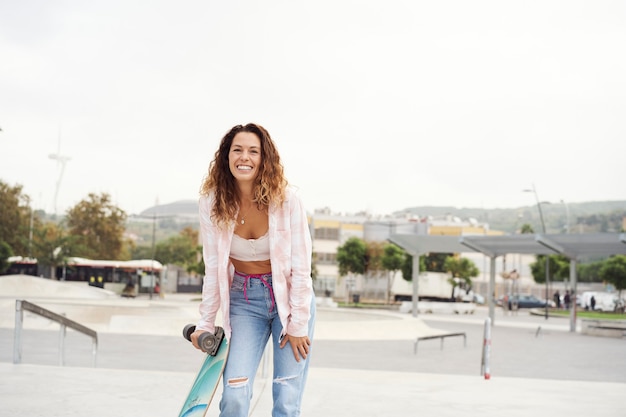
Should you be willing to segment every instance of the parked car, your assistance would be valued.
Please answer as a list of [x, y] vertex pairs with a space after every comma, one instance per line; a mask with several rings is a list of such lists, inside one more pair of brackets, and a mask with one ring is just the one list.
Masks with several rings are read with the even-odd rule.
[[483, 304], [485, 303], [485, 299], [483, 296], [472, 291], [467, 291], [456, 286], [455, 291], [455, 299], [463, 302], [470, 303]]
[[[500, 296], [496, 302], [498, 305], [502, 306], [504, 302], [505, 296], [508, 300], [508, 306], [511, 310], [516, 303], [517, 308], [545, 308], [546, 304], [546, 300], [542, 300], [531, 294], [514, 294], [512, 295]], [[550, 306], [550, 304], [547, 305]]]
[[485, 297], [480, 294], [476, 293], [474, 293], [473, 296], [473, 301], [474, 303], [482, 305], [485, 304]]

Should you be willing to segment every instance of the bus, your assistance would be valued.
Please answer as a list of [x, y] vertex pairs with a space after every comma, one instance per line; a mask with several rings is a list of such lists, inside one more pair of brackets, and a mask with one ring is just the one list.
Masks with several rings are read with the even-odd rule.
[[[131, 260], [127, 261], [107, 260], [95, 260], [77, 257], [71, 257], [66, 260], [66, 265], [57, 267], [56, 274], [56, 278], [60, 280], [89, 282], [90, 285], [103, 288], [105, 283], [115, 283], [135, 285], [140, 283], [140, 288], [147, 288], [149, 292], [154, 292], [154, 287], [158, 284], [163, 268], [162, 264], [155, 260]], [[152, 286], [152, 291], [148, 289]]]
[[19, 256], [13, 256], [8, 258], [9, 268], [1, 275], [25, 275], [38, 276], [39, 274], [38, 268], [39, 268], [37, 259]]
[[[95, 260], [77, 257], [68, 257], [64, 265], [55, 267], [53, 278], [62, 281], [68, 281], [87, 282], [91, 285], [103, 288], [106, 283], [130, 285], [134, 286], [139, 284], [140, 292], [154, 292], [158, 285], [164, 268], [162, 264], [155, 260], [131, 260], [127, 261], [109, 260]], [[2, 275], [23, 275], [42, 276], [50, 274], [50, 269], [39, 264], [37, 259], [15, 256], [8, 259], [10, 266]]]

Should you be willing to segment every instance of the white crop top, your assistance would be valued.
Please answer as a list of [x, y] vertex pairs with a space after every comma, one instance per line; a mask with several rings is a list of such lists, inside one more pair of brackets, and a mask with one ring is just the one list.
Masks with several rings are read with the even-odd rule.
[[268, 232], [267, 231], [264, 235], [257, 239], [246, 239], [234, 234], [231, 245], [230, 256], [234, 259], [241, 261], [262, 261], [270, 259]]

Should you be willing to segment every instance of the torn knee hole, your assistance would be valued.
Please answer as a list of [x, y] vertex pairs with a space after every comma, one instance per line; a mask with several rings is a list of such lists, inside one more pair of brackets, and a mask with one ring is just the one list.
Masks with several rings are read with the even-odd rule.
[[298, 375], [294, 375], [290, 376], [282, 377], [275, 378], [273, 382], [277, 384], [283, 384], [298, 377]]
[[233, 378], [228, 380], [228, 385], [232, 387], [243, 386], [241, 385], [246, 385], [248, 381], [248, 378], [246, 377], [241, 377], [239, 378]]

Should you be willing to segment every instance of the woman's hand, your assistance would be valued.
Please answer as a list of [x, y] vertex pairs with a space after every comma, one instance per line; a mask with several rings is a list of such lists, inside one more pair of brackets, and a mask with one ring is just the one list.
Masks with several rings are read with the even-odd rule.
[[207, 331], [203, 330], [197, 330], [193, 332], [190, 337], [192, 343], [195, 348], [201, 350], [201, 349], [198, 343], [198, 339], [201, 334]]
[[300, 359], [306, 359], [310, 349], [311, 342], [308, 336], [299, 337], [291, 336], [286, 333], [280, 343], [280, 348], [282, 349], [289, 342], [293, 351], [294, 356], [297, 362], [300, 362]]

